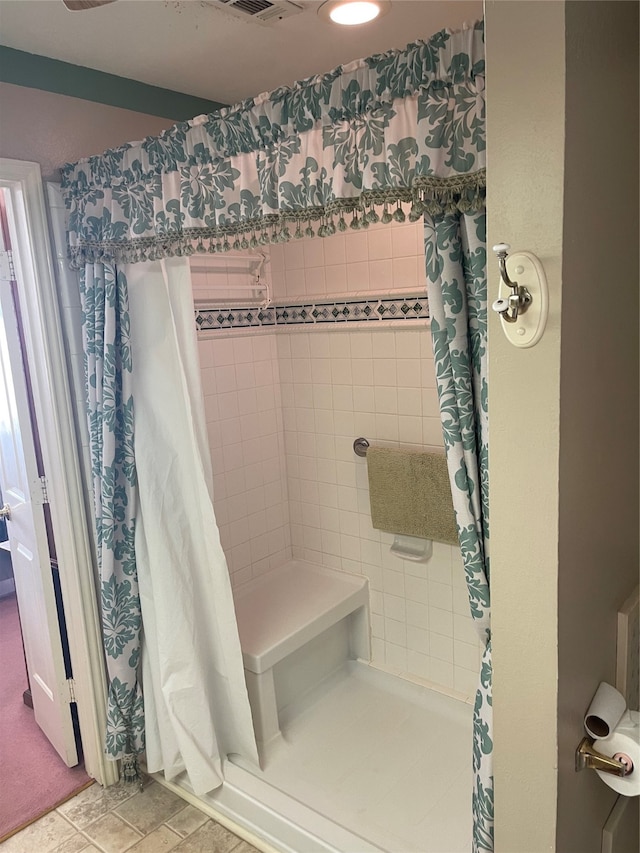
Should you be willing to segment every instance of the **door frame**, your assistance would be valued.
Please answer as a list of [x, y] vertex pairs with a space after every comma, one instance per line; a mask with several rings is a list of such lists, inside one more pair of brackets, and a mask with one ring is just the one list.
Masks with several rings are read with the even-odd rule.
[[25, 346], [23, 357], [28, 365], [32, 384], [36, 422], [39, 428], [65, 613], [77, 708], [86, 772], [103, 785], [115, 784], [119, 777], [118, 763], [107, 760], [104, 752], [107, 682], [97, 595], [94, 551], [85, 507], [81, 460], [75, 429], [55, 280], [41, 170], [38, 163], [0, 158], [0, 187], [8, 190], [15, 215], [16, 241], [13, 250]]

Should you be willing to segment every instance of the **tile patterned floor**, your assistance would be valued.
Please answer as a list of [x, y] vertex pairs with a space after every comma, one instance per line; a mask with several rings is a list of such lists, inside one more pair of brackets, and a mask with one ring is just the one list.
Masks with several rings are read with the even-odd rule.
[[41, 818], [0, 845], [2, 853], [126, 853], [237, 853], [259, 853], [253, 847], [174, 794], [153, 781], [148, 780], [141, 792], [133, 786], [118, 785], [105, 789], [96, 784]]

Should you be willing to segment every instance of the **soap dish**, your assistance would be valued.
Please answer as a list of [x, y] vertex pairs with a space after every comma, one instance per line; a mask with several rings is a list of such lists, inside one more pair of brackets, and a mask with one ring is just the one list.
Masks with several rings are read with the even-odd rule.
[[418, 537], [401, 534], [395, 534], [393, 542], [390, 548], [391, 553], [402, 559], [418, 562], [425, 562], [432, 556], [433, 546], [432, 541]]

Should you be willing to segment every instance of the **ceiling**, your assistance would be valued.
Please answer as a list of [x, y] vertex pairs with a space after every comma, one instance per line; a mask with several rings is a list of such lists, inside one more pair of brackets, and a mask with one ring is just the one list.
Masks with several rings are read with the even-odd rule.
[[263, 25], [248, 17], [242, 21], [208, 0], [121, 0], [110, 5], [81, 12], [69, 12], [60, 0], [0, 0], [0, 44], [184, 93], [230, 104], [306, 77], [330, 70], [340, 64], [427, 37], [445, 27], [456, 29], [482, 16], [482, 0], [394, 0], [387, 16], [360, 27], [341, 27], [323, 22], [316, 13], [321, 3], [314, 0], [295, 0], [304, 10], [288, 19]]

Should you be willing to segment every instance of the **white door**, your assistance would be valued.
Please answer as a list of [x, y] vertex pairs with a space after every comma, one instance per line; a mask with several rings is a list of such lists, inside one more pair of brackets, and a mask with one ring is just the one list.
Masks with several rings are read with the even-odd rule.
[[[29, 403], [10, 281], [0, 280], [0, 481], [4, 502], [11, 509], [7, 526], [27, 664], [36, 722], [68, 766], [77, 765], [78, 759], [71, 714], [69, 686], [66, 678], [43, 508], [43, 489], [38, 473], [34, 441], [29, 412]], [[11, 732], [5, 732], [2, 737], [11, 737]]]

